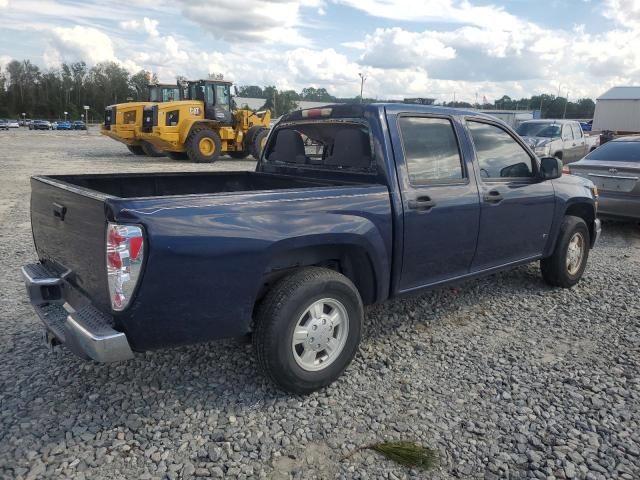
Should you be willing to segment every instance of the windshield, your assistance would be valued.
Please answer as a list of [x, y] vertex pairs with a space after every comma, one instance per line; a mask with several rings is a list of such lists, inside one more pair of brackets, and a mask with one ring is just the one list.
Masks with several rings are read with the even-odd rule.
[[633, 162], [640, 162], [640, 141], [611, 141], [604, 144], [586, 156], [584, 160], [618, 161]]
[[549, 138], [560, 137], [561, 129], [561, 125], [550, 122], [549, 123], [539, 122], [525, 122], [518, 127], [517, 132], [520, 136], [539, 137], [544, 137]]

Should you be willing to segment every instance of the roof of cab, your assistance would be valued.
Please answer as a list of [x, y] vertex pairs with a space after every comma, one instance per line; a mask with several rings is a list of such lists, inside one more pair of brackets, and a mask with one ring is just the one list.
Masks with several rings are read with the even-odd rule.
[[470, 116], [478, 118], [482, 118], [503, 123], [500, 119], [477, 111], [454, 108], [429, 105], [412, 104], [404, 103], [366, 103], [364, 104], [329, 104], [319, 107], [297, 110], [283, 116], [281, 121], [292, 121], [306, 119], [301, 112], [306, 112], [312, 110], [318, 110], [331, 109], [338, 113], [334, 118], [341, 117], [363, 117], [366, 111], [374, 111], [378, 112], [382, 109], [391, 114], [406, 113], [416, 113], [453, 116]]

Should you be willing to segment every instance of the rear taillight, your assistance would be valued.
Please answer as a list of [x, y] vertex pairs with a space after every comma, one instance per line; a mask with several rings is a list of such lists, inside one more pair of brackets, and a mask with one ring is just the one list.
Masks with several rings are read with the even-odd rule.
[[108, 283], [112, 310], [120, 311], [126, 308], [133, 294], [140, 275], [144, 254], [144, 240], [141, 227], [128, 225], [120, 225], [109, 223], [107, 228], [106, 245], [106, 256]]

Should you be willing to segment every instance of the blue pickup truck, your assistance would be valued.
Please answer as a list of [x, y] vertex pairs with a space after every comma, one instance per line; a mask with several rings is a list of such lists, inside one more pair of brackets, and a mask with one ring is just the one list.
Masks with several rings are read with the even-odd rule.
[[45, 326], [45, 339], [49, 345], [62, 343], [79, 356], [98, 361], [124, 361], [137, 352], [230, 337], [253, 336], [257, 362], [275, 383], [289, 392], [307, 393], [326, 386], [340, 376], [358, 351], [365, 305], [539, 260], [544, 281], [556, 287], [571, 287], [579, 281], [600, 231], [596, 188], [586, 179], [562, 174], [562, 164], [553, 157], [538, 159], [514, 131], [496, 119], [474, 112], [405, 104], [337, 105], [290, 113], [273, 129], [257, 167], [253, 172], [223, 172], [33, 176], [30, 218], [39, 262], [23, 267], [28, 295]]

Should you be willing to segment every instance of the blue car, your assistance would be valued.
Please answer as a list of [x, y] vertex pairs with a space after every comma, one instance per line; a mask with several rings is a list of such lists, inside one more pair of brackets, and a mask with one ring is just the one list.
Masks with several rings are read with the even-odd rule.
[[59, 130], [72, 130], [72, 126], [71, 122], [66, 120], [61, 120], [63, 121], [58, 121], [57, 124], [56, 129]]
[[584, 132], [588, 132], [592, 131], [592, 126], [593, 120], [586, 122], [580, 122], [581, 127], [583, 131]]

